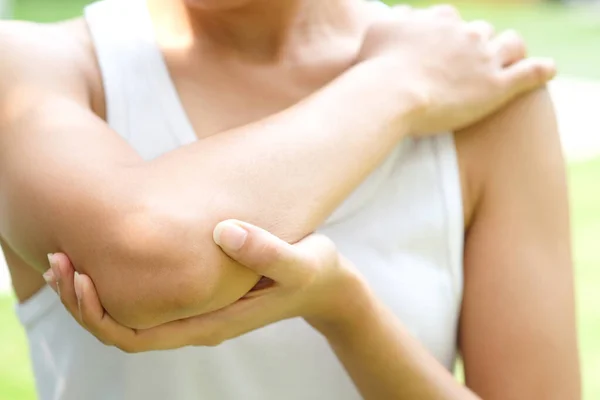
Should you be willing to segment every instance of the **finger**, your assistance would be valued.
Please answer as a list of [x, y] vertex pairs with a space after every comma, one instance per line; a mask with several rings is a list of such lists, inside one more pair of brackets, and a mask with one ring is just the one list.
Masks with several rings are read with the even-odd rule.
[[238, 337], [242, 335], [280, 321], [298, 316], [297, 310], [293, 309], [289, 302], [283, 297], [278, 298], [277, 295], [265, 295], [263, 296], [239, 301], [224, 309], [208, 315], [206, 320], [202, 321], [204, 332], [204, 336], [200, 338], [210, 345], [215, 345], [227, 340]]
[[135, 353], [153, 350], [164, 350], [178, 348], [190, 344], [189, 340], [190, 332], [185, 325], [177, 321], [145, 330], [135, 330], [124, 326], [115, 321], [106, 311], [101, 304], [97, 291], [93, 282], [86, 274], [75, 274], [75, 285], [79, 294], [82, 323], [88, 331], [104, 344], [115, 346], [128, 353]]
[[78, 302], [74, 287], [74, 268], [69, 258], [63, 253], [48, 254], [48, 259], [52, 270], [55, 276], [56, 286], [56, 291], [59, 296], [62, 303], [67, 310], [78, 320], [79, 312]]
[[94, 285], [88, 276], [76, 273], [69, 258], [65, 254], [55, 253], [48, 256], [56, 282], [57, 291], [63, 304], [69, 313], [87, 330], [103, 343], [126, 349], [134, 343], [135, 331], [129, 328], [122, 326], [115, 321], [106, 313], [101, 304]]
[[60, 296], [60, 289], [58, 285], [57, 276], [55, 272], [54, 272], [50, 263], [51, 258], [51, 254], [48, 254], [49, 268], [43, 273], [43, 277], [49, 287], [56, 293]]
[[[246, 300], [234, 304], [224, 310], [201, 316], [172, 322], [153, 328], [142, 330], [136, 330], [123, 326], [117, 322], [104, 310], [93, 282], [87, 275], [71, 272], [73, 277], [72, 284], [68, 284], [64, 277], [62, 287], [76, 293], [76, 299], [77, 307], [70, 306], [69, 311], [89, 332], [104, 344], [114, 346], [128, 353], [135, 353], [153, 350], [166, 350], [179, 348], [192, 344], [213, 346], [226, 339], [235, 337], [281, 319], [281, 312], [268, 312], [269, 308], [277, 309], [277, 305], [271, 306], [265, 303]], [[72, 268], [66, 256], [61, 254], [61, 258], [53, 259], [54, 263], [59, 263], [61, 273], [68, 272], [68, 267]]]
[[199, 316], [171, 322], [151, 329], [137, 331], [136, 337], [137, 343], [136, 351], [145, 351], [142, 349], [163, 350], [174, 349], [190, 345], [203, 346], [216, 346], [227, 340], [231, 339], [281, 320], [295, 316], [292, 310], [287, 309], [284, 301], [279, 301], [271, 295], [241, 300], [223, 309]]
[[522, 38], [516, 31], [510, 30], [503, 32], [491, 41], [492, 51], [503, 67], [509, 66], [525, 58], [527, 54], [526, 46]]
[[510, 93], [514, 96], [537, 88], [542, 86], [552, 79], [556, 74], [556, 67], [555, 63], [552, 59], [540, 58], [530, 58], [521, 61], [509, 67], [503, 71], [503, 77], [504, 83], [508, 88]]
[[304, 256], [291, 245], [266, 231], [255, 226], [235, 220], [229, 220], [219, 223], [214, 231], [214, 240], [223, 250], [230, 257], [261, 275], [270, 278], [279, 283], [284, 283], [297, 278], [307, 269], [295, 267], [303, 263]]
[[305, 256], [305, 259], [310, 257], [310, 260], [306, 260], [303, 262], [311, 262], [317, 266], [339, 264], [339, 254], [335, 245], [328, 237], [320, 234], [311, 234], [299, 242], [294, 245], [295, 249]]
[[425, 10], [432, 12], [437, 15], [454, 20], [462, 20], [460, 13], [457, 8], [451, 5], [445, 4], [435, 5]]
[[479, 38], [485, 41], [489, 41], [494, 37], [495, 33], [495, 29], [493, 25], [486, 21], [481, 20], [477, 20], [468, 23], [467, 26], [468, 31]]
[[203, 316], [168, 323], [155, 328], [139, 331], [123, 326], [114, 320], [104, 309], [92, 280], [86, 275], [75, 272], [67, 256], [63, 254], [54, 254], [49, 257], [56, 275], [60, 276], [61, 298], [67, 309], [83, 327], [104, 344], [115, 346], [128, 353], [134, 353], [152, 350], [165, 350], [178, 348], [192, 344], [205, 345], [215, 345], [226, 339], [235, 337], [281, 319], [281, 313], [269, 313], [267, 304], [246, 300], [236, 303], [228, 308], [226, 312], [217, 312]]
[[[397, 15], [406, 15], [412, 11], [413, 11], [412, 7], [408, 5], [404, 4], [400, 4], [398, 5], [394, 5], [392, 8], [393, 12]], [[385, 11], [389, 13], [389, 9], [385, 9], [387, 10]], [[378, 3], [381, 4], [383, 3]]]
[[74, 276], [74, 283], [79, 299], [79, 315], [80, 321], [84, 327], [104, 344], [116, 346], [128, 352], [133, 352], [145, 350], [141, 346], [137, 347], [136, 330], [121, 325], [117, 322], [106, 312], [101, 303], [97, 292], [95, 286], [89, 276], [76, 273]]

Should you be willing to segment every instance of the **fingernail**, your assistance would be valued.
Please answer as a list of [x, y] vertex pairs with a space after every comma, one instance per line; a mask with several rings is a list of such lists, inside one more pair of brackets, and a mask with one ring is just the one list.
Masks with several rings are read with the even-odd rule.
[[83, 289], [81, 280], [80, 275], [76, 270], [74, 273], [74, 288], [77, 300], [79, 319], [80, 323], [81, 322], [83, 321], [82, 316], [82, 310], [81, 306]]
[[60, 272], [53, 253], [48, 253], [47, 256], [50, 266], [52, 272], [53, 280], [53, 281], [56, 285], [57, 292], [60, 298]]
[[51, 268], [49, 268], [43, 275], [43, 277], [47, 284], [50, 285], [54, 283], [55, 283], [55, 276]]
[[248, 236], [248, 232], [238, 224], [232, 221], [226, 221], [217, 225], [213, 233], [213, 238], [216, 244], [226, 250], [237, 251], [242, 248]]
[[80, 300], [81, 302], [82, 295], [83, 289], [82, 291], [81, 281], [79, 273], [75, 271], [74, 274], [74, 288], [76, 296], [79, 302]]

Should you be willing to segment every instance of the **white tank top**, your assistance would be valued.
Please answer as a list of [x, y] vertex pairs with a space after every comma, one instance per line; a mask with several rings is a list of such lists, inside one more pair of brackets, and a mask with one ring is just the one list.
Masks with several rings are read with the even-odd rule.
[[[76, 323], [64, 309], [54, 293], [47, 287], [16, 308], [28, 336], [39, 399], [91, 400], [360, 400], [360, 395], [323, 338], [300, 319], [280, 322], [212, 348], [192, 347], [176, 350], [130, 355], [103, 345]], [[320, 230], [334, 240], [340, 251], [359, 267], [376, 293], [409, 329], [444, 366], [451, 369], [455, 361], [457, 324], [462, 294], [463, 219], [458, 167], [452, 135], [448, 134], [431, 138], [404, 141], [382, 165], [349, 197]], [[102, 71], [110, 126], [121, 135], [147, 160], [196, 140], [154, 38], [150, 17], [144, 0], [107, 0], [89, 6], [85, 13]]]

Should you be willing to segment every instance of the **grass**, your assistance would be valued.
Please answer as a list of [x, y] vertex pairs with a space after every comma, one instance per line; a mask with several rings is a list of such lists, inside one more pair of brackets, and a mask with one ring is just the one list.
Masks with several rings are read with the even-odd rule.
[[85, 0], [12, 0], [14, 4], [13, 9], [15, 18], [20, 19], [41, 22], [52, 22], [81, 15], [84, 6], [93, 1]]
[[0, 299], [0, 399], [13, 400], [31, 400], [35, 399], [35, 392], [32, 373], [30, 368], [26, 338], [23, 331], [16, 318], [13, 299], [7, 296], [2, 296]]
[[600, 343], [600, 252], [598, 248], [600, 241], [600, 158], [592, 162], [570, 165], [571, 203], [572, 209], [576, 283], [578, 308], [579, 331], [582, 361], [584, 376], [585, 399], [591, 400], [600, 399]]
[[[600, 253], [597, 249], [600, 241], [600, 158], [592, 161], [570, 165], [569, 169], [573, 215], [573, 226], [579, 325], [585, 393], [585, 399], [590, 400], [600, 399], [600, 306]], [[488, 19], [500, 29], [514, 28], [520, 31], [528, 41], [532, 55], [554, 56], [564, 74], [600, 79], [600, 51], [591, 51], [600, 44], [600, 15], [554, 5], [517, 7], [508, 5], [498, 6], [463, 4], [459, 6], [466, 19]], [[13, 312], [13, 300], [7, 296], [0, 296], [0, 399], [21, 400], [36, 399], [28, 356], [26, 340]], [[15, 18], [44, 22], [48, 22], [79, 15], [87, 0], [18, 0], [14, 8]]]

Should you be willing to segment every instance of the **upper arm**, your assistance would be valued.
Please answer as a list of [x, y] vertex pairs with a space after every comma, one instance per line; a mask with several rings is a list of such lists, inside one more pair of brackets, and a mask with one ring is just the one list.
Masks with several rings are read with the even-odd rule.
[[[244, 295], [258, 279], [255, 274], [237, 265], [223, 254], [212, 241], [212, 236], [201, 234], [212, 230], [212, 226], [203, 226], [206, 212], [203, 197], [183, 201], [194, 210], [165, 209], [155, 203], [182, 203], [172, 200], [186, 195], [182, 190], [163, 190], [159, 183], [152, 191], [142, 190], [143, 182], [171, 182], [164, 168], [149, 168], [134, 149], [91, 111], [86, 77], [80, 65], [76, 46], [54, 29], [16, 23], [1, 23], [0, 28], [0, 54], [4, 55], [0, 68], [0, 238], [16, 257], [39, 271], [47, 269], [47, 252], [65, 252], [79, 271], [87, 274], [94, 280], [103, 304], [116, 320], [130, 326], [143, 327], [198, 314], [209, 306], [215, 290], [226, 300]], [[177, 171], [188, 166], [183, 163], [170, 163], [168, 171]]]
[[465, 255], [465, 278], [464, 297], [460, 326], [460, 346], [465, 365], [466, 383], [484, 399], [572, 399], [580, 397], [578, 358], [575, 327], [573, 283], [567, 189], [564, 163], [552, 103], [546, 91], [539, 91], [524, 96], [494, 116], [460, 134], [458, 140], [466, 150], [479, 189], [472, 223], [467, 232]]
[[96, 235], [114, 220], [111, 205], [127, 204], [118, 196], [125, 192], [118, 187], [119, 181], [109, 179], [116, 164], [137, 159], [135, 153], [104, 125], [89, 108], [85, 83], [72, 45], [60, 40], [39, 36], [42, 32], [51, 37], [55, 30], [39, 31], [37, 27], [11, 23], [0, 26], [0, 45], [3, 61], [0, 65], [0, 233], [6, 242], [25, 261], [40, 270], [44, 270], [46, 253], [66, 249], [77, 251], [84, 240], [94, 235], [100, 240], [106, 235]]
[[0, 65], [0, 234], [3, 244], [13, 258], [42, 272], [48, 268], [47, 253], [66, 252], [79, 270], [89, 274], [96, 280], [108, 305], [120, 303], [124, 314], [139, 305], [140, 293], [131, 282], [142, 280], [144, 269], [152, 265], [146, 262], [152, 254], [146, 251], [150, 245], [160, 249], [150, 230], [140, 228], [149, 226], [143, 203], [136, 197], [134, 176], [129, 174], [130, 166], [142, 161], [131, 147], [92, 112], [79, 48], [57, 27], [10, 22], [0, 24], [0, 53], [3, 59]]

